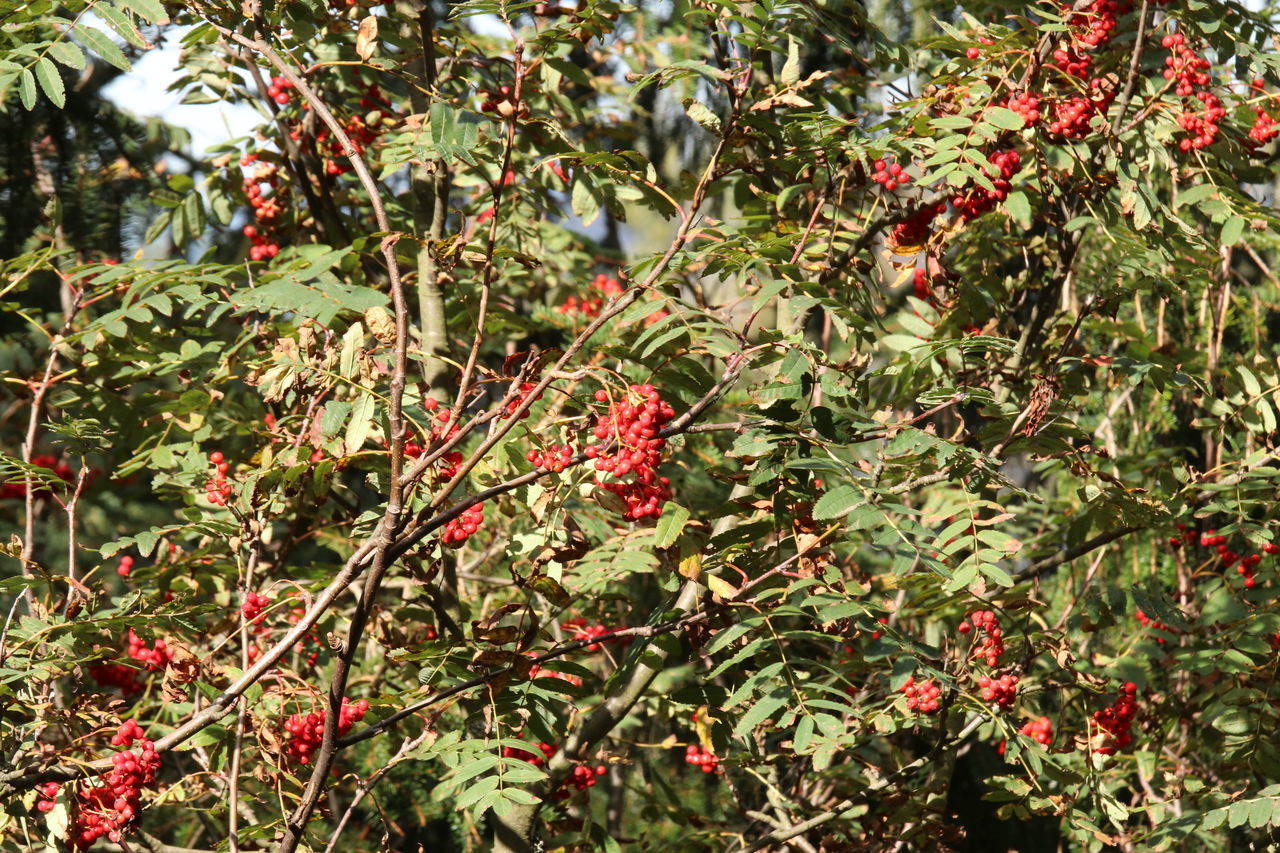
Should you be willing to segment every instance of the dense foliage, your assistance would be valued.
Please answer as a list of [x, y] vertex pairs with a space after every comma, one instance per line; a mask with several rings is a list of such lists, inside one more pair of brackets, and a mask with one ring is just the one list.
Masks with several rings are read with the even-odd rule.
[[[1280, 123], [1280, 30], [1270, 8], [1197, 0], [1042, 0], [1036, 3], [673, 2], [469, 2], [36, 0], [1, 10], [0, 277], [0, 518], [11, 531], [0, 576], [0, 834], [7, 850], [590, 850], [1263, 849], [1280, 819], [1280, 721], [1276, 411], [1280, 403], [1277, 158]], [[130, 117], [102, 88], [158, 46], [178, 43], [184, 101], [258, 108], [258, 135], [193, 153], [182, 130]]]

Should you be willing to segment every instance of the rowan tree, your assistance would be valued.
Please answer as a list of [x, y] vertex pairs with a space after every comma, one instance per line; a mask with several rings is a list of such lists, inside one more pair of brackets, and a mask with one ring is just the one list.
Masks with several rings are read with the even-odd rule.
[[[12, 532], [0, 578], [0, 835], [7, 849], [204, 850], [1192, 850], [1263, 849], [1280, 821], [1276, 521], [1280, 219], [1273, 208], [1280, 126], [1280, 36], [1272, 6], [1180, 0], [1041, 0], [1037, 3], [545, 2], [35, 0], [0, 12], [0, 82], [7, 128], [1, 149], [0, 514]], [[176, 43], [183, 101], [258, 110], [255, 135], [193, 152], [186, 133], [103, 98], [103, 86], [161, 46]]]

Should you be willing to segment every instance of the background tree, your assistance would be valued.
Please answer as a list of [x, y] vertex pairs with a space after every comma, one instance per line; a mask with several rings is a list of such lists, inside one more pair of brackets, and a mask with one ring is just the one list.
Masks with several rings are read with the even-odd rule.
[[[77, 2], [17, 6], [4, 16], [0, 85], [12, 129], [0, 151], [5, 318], [0, 511], [11, 524], [0, 633], [0, 833], [16, 849], [291, 850], [386, 849], [526, 850], [1251, 849], [1269, 842], [1278, 800], [1275, 569], [1276, 248], [1277, 33], [1271, 10], [1200, 2], [883, 3], [461, 4]], [[252, 104], [264, 115], [257, 135], [193, 157], [180, 131], [135, 120], [101, 98], [101, 83], [164, 38], [180, 39], [184, 100]]]

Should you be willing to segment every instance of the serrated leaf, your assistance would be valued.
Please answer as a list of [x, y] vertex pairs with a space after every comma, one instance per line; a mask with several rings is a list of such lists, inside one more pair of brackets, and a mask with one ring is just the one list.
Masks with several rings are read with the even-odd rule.
[[1004, 203], [1006, 210], [1014, 221], [1022, 227], [1030, 227], [1032, 223], [1032, 210], [1026, 194], [1020, 191], [1016, 191], [1009, 194]]
[[684, 109], [689, 118], [709, 132], [715, 134], [720, 134], [721, 124], [719, 117], [704, 104], [691, 98], [684, 101]]
[[816, 503], [813, 510], [813, 517], [817, 520], [823, 520], [837, 518], [848, 513], [863, 500], [861, 491], [853, 485], [841, 485], [825, 493]]
[[19, 79], [19, 92], [21, 101], [24, 108], [29, 111], [34, 108], [36, 96], [36, 83], [33, 74], [29, 68], [24, 68]]
[[158, 23], [167, 22], [168, 18], [160, 0], [116, 0], [119, 4], [139, 15], [143, 19], [151, 23]]
[[372, 420], [376, 405], [376, 401], [372, 394], [364, 393], [353, 405], [351, 415], [344, 438], [344, 443], [347, 455], [355, 454], [364, 444], [373, 426]]
[[1024, 120], [1021, 115], [1006, 107], [997, 106], [988, 108], [981, 118], [986, 122], [1005, 130], [1021, 130], [1024, 125]]
[[[111, 5], [100, 3], [94, 7], [95, 13], [115, 32], [122, 38], [134, 47], [143, 48], [149, 46], [127, 15]], [[77, 25], [75, 31], [76, 37], [85, 40], [84, 31], [92, 28]]]
[[65, 105], [65, 87], [60, 73], [54, 62], [46, 57], [40, 59], [35, 66], [35, 76], [42, 90], [56, 108], [62, 109]]
[[76, 70], [81, 70], [86, 67], [87, 61], [82, 51], [74, 44], [66, 40], [60, 40], [49, 45], [48, 54], [60, 63]]
[[1236, 216], [1232, 216], [1223, 224], [1220, 236], [1220, 244], [1225, 247], [1229, 247], [1235, 245], [1240, 239], [1243, 233], [1246, 222], [1243, 218]]
[[678, 504], [669, 503], [663, 507], [663, 511], [656, 525], [654, 543], [654, 547], [659, 548], [669, 547], [677, 541], [690, 517], [689, 510]]

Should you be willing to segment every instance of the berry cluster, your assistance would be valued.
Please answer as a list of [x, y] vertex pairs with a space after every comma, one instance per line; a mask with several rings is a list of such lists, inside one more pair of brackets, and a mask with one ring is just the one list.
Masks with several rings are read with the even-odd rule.
[[624, 289], [617, 279], [603, 274], [598, 274], [588, 287], [597, 294], [581, 297], [571, 295], [556, 309], [559, 313], [567, 315], [579, 315], [589, 319], [598, 316], [606, 301], [622, 293]]
[[1184, 111], [1177, 117], [1177, 124], [1187, 134], [1177, 142], [1179, 149], [1184, 152], [1201, 149], [1213, 144], [1219, 132], [1219, 122], [1227, 114], [1219, 98], [1210, 91], [1209, 60], [1187, 45], [1185, 37], [1181, 32], [1165, 35], [1160, 44], [1171, 52], [1165, 59], [1164, 78], [1175, 83], [1175, 94], [1185, 99]]
[[871, 179], [876, 183], [881, 184], [886, 191], [893, 191], [901, 185], [909, 183], [911, 179], [909, 174], [905, 173], [899, 163], [881, 159], [875, 161], [873, 165], [875, 170]]
[[[592, 768], [584, 764], [577, 764], [571, 769], [570, 774], [562, 783], [561, 787], [552, 797], [557, 800], [564, 800], [570, 796], [570, 788], [580, 792], [596, 785], [597, 778], [606, 774], [606, 768], [603, 764]], [[542, 756], [532, 752], [505, 745], [502, 750], [502, 757], [525, 761], [535, 766], [543, 766], [558, 750], [558, 745], [541, 742], [536, 745]]]
[[631, 475], [634, 479], [622, 482], [602, 482], [600, 486], [621, 498], [625, 504], [624, 517], [631, 520], [660, 516], [663, 503], [671, 497], [668, 478], [658, 476], [657, 471], [667, 441], [658, 435], [663, 426], [675, 416], [674, 410], [651, 384], [631, 385], [623, 399], [610, 401], [609, 391], [601, 388], [594, 396], [598, 402], [610, 402], [609, 411], [598, 416], [593, 436], [602, 443], [589, 446], [584, 450], [588, 457], [594, 459], [596, 471], [620, 480]]
[[1117, 22], [1118, 4], [1113, 0], [1095, 0], [1078, 11], [1072, 11], [1075, 5], [1069, 0], [1059, 0], [1064, 13], [1069, 13], [1066, 22], [1071, 29], [1072, 40], [1053, 52], [1053, 64], [1066, 74], [1084, 79], [1088, 77], [1093, 63], [1092, 52], [1110, 41]]
[[271, 601], [267, 596], [252, 592], [246, 594], [241, 609], [244, 620], [249, 624], [254, 625], [260, 625], [265, 617], [265, 612]]
[[483, 502], [465, 509], [462, 514], [446, 523], [440, 538], [441, 543], [446, 547], [459, 547], [472, 535], [477, 531], [484, 521], [483, 508]]
[[249, 257], [252, 261], [268, 260], [278, 255], [280, 247], [275, 235], [284, 212], [283, 193], [279, 188], [278, 167], [274, 164], [260, 160], [258, 153], [249, 153], [242, 158], [243, 188], [254, 215], [255, 223], [244, 226], [243, 233], [251, 242]]
[[1132, 743], [1131, 729], [1137, 710], [1136, 698], [1137, 688], [1136, 684], [1130, 682], [1125, 684], [1119, 696], [1111, 707], [1093, 713], [1093, 721], [1103, 733], [1102, 744], [1094, 749], [1099, 754], [1110, 755]]
[[964, 220], [972, 220], [992, 210], [998, 203], [1006, 198], [1011, 187], [1010, 179], [1016, 174], [1021, 164], [1021, 156], [1016, 150], [1006, 149], [989, 156], [989, 164], [984, 170], [995, 189], [989, 190], [982, 186], [977, 186], [953, 196], [951, 200]]
[[[975, 47], [971, 47], [966, 50], [966, 57], [971, 60], [975, 60], [981, 57], [983, 52], [980, 48]], [[987, 37], [979, 37], [979, 42], [984, 45], [990, 46], [995, 44], [994, 40]]]
[[606, 772], [606, 768], [603, 764], [592, 768], [584, 764], [578, 764], [572, 768], [569, 776], [564, 783], [564, 787], [571, 787], [578, 791], [582, 791], [595, 785], [598, 777], [603, 776]]
[[1009, 708], [1015, 703], [1019, 678], [1008, 673], [995, 678], [983, 675], [977, 679], [981, 691], [981, 695], [984, 701], [992, 702], [1001, 708]]
[[939, 712], [941, 688], [930, 679], [918, 683], [912, 675], [899, 690], [907, 696], [907, 709], [921, 713], [931, 714]]
[[[520, 383], [519, 395], [511, 400], [507, 405], [502, 417], [505, 419], [510, 419], [529, 396], [536, 386], [536, 382], [528, 381]], [[520, 420], [529, 417], [532, 409], [526, 409], [520, 416]], [[535, 398], [534, 402], [543, 398], [541, 393]]]
[[112, 756], [113, 769], [106, 775], [80, 785], [76, 792], [71, 841], [78, 849], [87, 849], [103, 837], [113, 843], [120, 843], [125, 833], [136, 821], [141, 809], [141, 791], [155, 781], [160, 761], [152, 742], [144, 738], [141, 728], [129, 720], [112, 739], [112, 745], [130, 747], [136, 739], [141, 741], [140, 752], [124, 751]]
[[35, 804], [36, 808], [41, 812], [48, 812], [56, 806], [55, 799], [61, 788], [60, 784], [56, 782], [50, 782], [37, 786], [38, 797]]
[[893, 227], [888, 241], [891, 248], [898, 250], [915, 249], [923, 245], [929, 238], [934, 220], [946, 210], [946, 203], [924, 206]]
[[[458, 432], [458, 427], [452, 423], [452, 411], [447, 408], [441, 408], [439, 402], [429, 397], [423, 404], [423, 408], [429, 413], [434, 413], [435, 422], [431, 428], [426, 447], [408, 440], [405, 445], [405, 455], [411, 458], [418, 458], [432, 446], [443, 443], [453, 438]], [[438, 479], [447, 481], [456, 475], [464, 459], [462, 451], [453, 450], [443, 454], [436, 461], [435, 475]]]
[[208, 457], [209, 463], [214, 466], [214, 475], [205, 483], [206, 497], [212, 504], [221, 506], [226, 504], [227, 500], [232, 495], [232, 487], [225, 477], [230, 468], [222, 452], [214, 451]]
[[[1221, 561], [1221, 567], [1225, 570], [1234, 566], [1236, 570], [1244, 579], [1244, 586], [1251, 589], [1256, 586], [1256, 570], [1262, 559], [1262, 555], [1257, 553], [1242, 555], [1230, 549], [1227, 545], [1227, 537], [1214, 530], [1209, 530], [1199, 537], [1199, 544], [1203, 547], [1214, 548]], [[1262, 551], [1269, 555], [1280, 553], [1280, 545], [1271, 542], [1264, 544]], [[1184, 537], [1194, 541], [1194, 532], [1189, 536], [1184, 531]]]
[[1040, 105], [1040, 98], [1027, 92], [1016, 92], [1009, 97], [1006, 105], [1010, 110], [1018, 114], [1027, 126], [1036, 125], [1041, 119]]
[[574, 455], [573, 449], [571, 445], [558, 446], [550, 445], [545, 451], [531, 450], [526, 454], [526, 459], [537, 468], [548, 470], [555, 473], [559, 473], [565, 470], [571, 462]]
[[926, 270], [922, 268], [916, 268], [913, 274], [913, 285], [914, 295], [919, 299], [932, 305], [936, 305], [936, 299], [934, 295], [932, 282]]
[[1260, 146], [1270, 141], [1280, 134], [1280, 123], [1266, 111], [1266, 102], [1273, 99], [1265, 93], [1265, 80], [1261, 78], [1255, 78], [1250, 85], [1251, 90], [1261, 97], [1261, 102], [1254, 106], [1255, 122], [1249, 132], [1250, 144], [1254, 146]]
[[[1046, 747], [1051, 746], [1053, 735], [1053, 725], [1049, 717], [1044, 716], [1028, 721], [1019, 729], [1018, 733], [1028, 737]], [[1006, 751], [1006, 743], [1002, 741], [997, 748], [999, 754], [1004, 755]]]
[[718, 756], [714, 753], [697, 744], [691, 744], [686, 748], [685, 759], [686, 763], [700, 768], [703, 773], [724, 774], [724, 769], [720, 766]]
[[[307, 715], [295, 714], [288, 718], [284, 724], [284, 738], [287, 742], [286, 750], [288, 755], [303, 765], [310, 763], [311, 756], [321, 743], [328, 709], [322, 708]], [[356, 722], [362, 720], [369, 706], [367, 700], [362, 699], [354, 703], [344, 697], [342, 701], [337, 730], [338, 736], [343, 736], [349, 732]]]
[[[356, 153], [362, 155], [367, 147], [375, 141], [381, 131], [380, 126], [390, 110], [390, 105], [376, 85], [369, 85], [359, 103], [361, 109], [365, 111], [363, 115], [353, 115], [343, 125], [343, 129], [355, 148]], [[343, 144], [324, 126], [317, 132], [315, 140], [317, 149], [328, 148], [322, 156], [325, 173], [334, 177], [349, 173], [353, 168], [345, 153]], [[300, 131], [294, 131], [295, 139], [300, 137]]]
[[503, 758], [510, 758], [525, 761], [534, 766], [543, 766], [558, 750], [557, 745], [541, 742], [537, 744], [541, 757], [531, 752], [508, 746], [503, 747], [502, 754]]
[[1004, 653], [1003, 633], [994, 610], [976, 610], [969, 617], [969, 621], [962, 621], [957, 629], [962, 634], [968, 634], [972, 631], [977, 631], [972, 653], [976, 657], [983, 658], [989, 667], [998, 667], [1000, 656]]
[[1025, 723], [1019, 730], [1019, 734], [1029, 737], [1044, 746], [1051, 745], [1053, 737], [1053, 725], [1049, 717], [1043, 716]]
[[290, 101], [290, 96], [289, 92], [294, 88], [293, 84], [286, 78], [282, 76], [276, 76], [271, 79], [270, 84], [267, 89], [268, 96], [277, 104], [282, 106], [287, 105]]
[[89, 667], [89, 673], [100, 685], [119, 688], [126, 696], [137, 694], [143, 690], [143, 683], [141, 673], [163, 671], [174, 657], [163, 639], [157, 639], [153, 646], [149, 646], [130, 628], [127, 635], [127, 646], [126, 653], [129, 659], [142, 664], [141, 671], [138, 667], [117, 663], [99, 664]]
[[[541, 677], [554, 678], [564, 681], [572, 685], [580, 687], [583, 683], [582, 678], [574, 675], [542, 667], [537, 664], [533, 664], [529, 671], [529, 678], [532, 679]], [[537, 657], [538, 653], [533, 651], [529, 651], [524, 654], [529, 657]]]
[[[600, 624], [589, 624], [585, 618], [579, 617], [562, 622], [562, 628], [569, 631], [573, 640], [592, 640], [611, 633], [617, 629]], [[630, 637], [615, 637], [604, 640], [605, 643], [614, 643], [625, 645], [630, 643]], [[600, 643], [592, 642], [585, 647], [590, 652], [597, 652], [600, 648]]]
[[[1135, 614], [1138, 622], [1145, 627], [1160, 632], [1167, 634], [1175, 634], [1177, 633], [1173, 628], [1150, 617], [1140, 609]], [[1165, 644], [1166, 640], [1164, 636], [1157, 634], [1156, 638], [1156, 642], [1161, 645]]]
[[1090, 82], [1092, 96], [1076, 95], [1052, 102], [1053, 119], [1048, 126], [1049, 132], [1065, 139], [1082, 139], [1092, 132], [1091, 120], [1095, 116], [1104, 115], [1115, 96], [1115, 89], [1107, 87], [1104, 80], [1096, 78]]
[[126, 555], [121, 557], [117, 565], [116, 572], [121, 577], [129, 577], [136, 560], [131, 556]]

